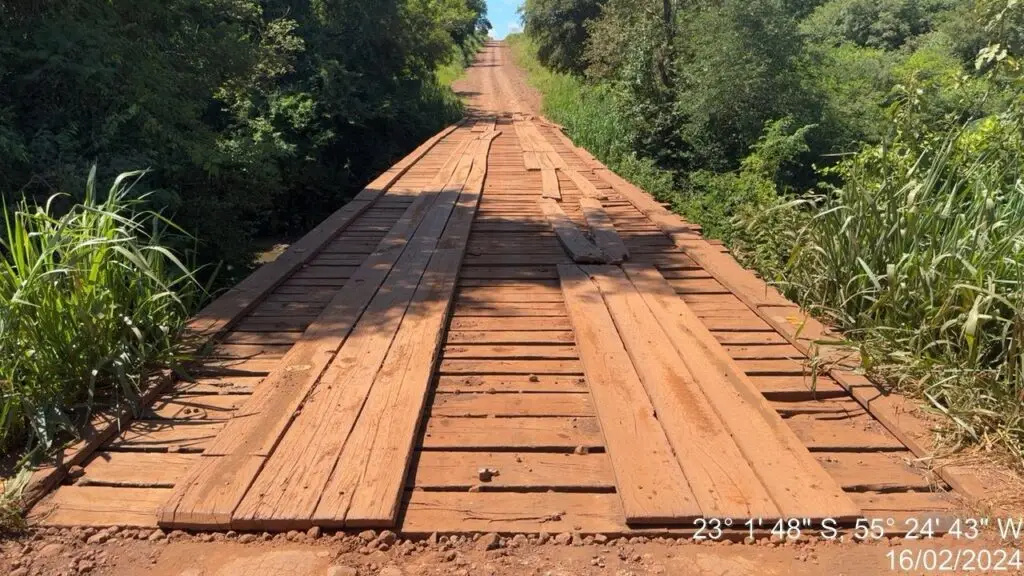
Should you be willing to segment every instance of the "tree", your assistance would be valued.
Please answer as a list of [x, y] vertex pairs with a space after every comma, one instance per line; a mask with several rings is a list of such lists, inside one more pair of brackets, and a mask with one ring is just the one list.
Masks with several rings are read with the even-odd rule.
[[899, 48], [911, 39], [931, 31], [937, 25], [937, 17], [959, 4], [954, 0], [830, 0], [817, 8], [801, 25], [802, 32], [815, 42], [834, 44], [850, 42], [859, 46], [891, 50]]
[[0, 3], [0, 191], [45, 199], [55, 190], [83, 189], [81, 179], [96, 162], [102, 180], [122, 171], [151, 168], [145, 183], [158, 191], [149, 201], [197, 236], [203, 261], [223, 261], [242, 269], [248, 264], [253, 234], [300, 233], [316, 223], [377, 172], [461, 112], [454, 94], [438, 86], [433, 71], [486, 23], [484, 0], [103, 0], [18, 0]]
[[538, 58], [542, 64], [555, 70], [577, 74], [582, 74], [586, 66], [583, 57], [588, 35], [588, 23], [598, 17], [605, 0], [527, 0], [521, 11], [526, 32], [536, 41], [538, 50]]

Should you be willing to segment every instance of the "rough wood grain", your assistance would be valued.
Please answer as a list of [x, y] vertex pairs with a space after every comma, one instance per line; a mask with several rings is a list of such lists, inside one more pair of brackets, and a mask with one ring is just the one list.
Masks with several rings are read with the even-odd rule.
[[573, 260], [578, 263], [605, 263], [606, 257], [598, 247], [588, 239], [578, 227], [571, 221], [558, 204], [554, 200], [542, 199], [537, 202], [561, 243], [569, 253]]
[[233, 525], [240, 528], [271, 527], [286, 528], [307, 526], [363, 407], [374, 380], [383, 363], [466, 180], [473, 163], [474, 142], [461, 158], [439, 193], [437, 200], [411, 239], [407, 248], [395, 264], [380, 290], [366, 308], [352, 332], [325, 372], [314, 394], [310, 396], [249, 490], [234, 503]]
[[[699, 517], [701, 512], [694, 494], [673, 453], [671, 445], [655, 415], [655, 411], [615, 327], [598, 289], [584, 272], [574, 265], [562, 265], [559, 269], [565, 300], [573, 326], [587, 379], [615, 473], [617, 488], [627, 523], [680, 523]], [[644, 450], [635, 450], [639, 444]]]
[[[736, 410], [733, 406], [712, 406], [643, 299], [634, 286], [618, 267], [590, 266], [583, 268], [599, 288], [619, 334], [644, 386], [704, 516], [723, 518], [778, 518], [779, 511], [749, 463], [745, 458], [716, 412]], [[732, 402], [743, 401], [736, 398], [726, 398]], [[693, 350], [690, 354], [699, 354], [700, 350]]]
[[459, 201], [443, 233], [401, 327], [376, 381], [356, 427], [348, 441], [313, 517], [314, 523], [327, 525], [343, 521], [347, 526], [393, 526], [397, 518], [406, 473], [412, 458], [415, 435], [420, 426], [429, 384], [443, 343], [444, 329], [451, 307], [457, 278], [486, 175], [489, 146], [498, 133], [491, 133], [476, 149], [473, 167]]
[[427, 216], [441, 195], [440, 190], [458, 169], [469, 141], [462, 141], [434, 179], [435, 187], [416, 198], [375, 251], [367, 259], [295, 345], [230, 422], [206, 453], [211, 456], [226, 456], [197, 467], [177, 486], [167, 504], [162, 508], [160, 522], [165, 525], [201, 525], [206, 521], [222, 523], [229, 521], [231, 513], [246, 492], [300, 404], [345, 340], [397, 262], [405, 256], [409, 238]]
[[589, 198], [600, 200], [606, 199], [606, 194], [599, 189], [582, 174], [575, 170], [565, 170], [565, 172], [573, 182], [583, 196]]
[[737, 444], [785, 517], [799, 517], [849, 519], [858, 516], [859, 510], [814, 459], [793, 432], [780, 418], [748, 378], [654, 268], [625, 264], [624, 269], [667, 334], [723, 422], [729, 427]]
[[[569, 453], [497, 452], [450, 452], [424, 451], [419, 453], [409, 485], [413, 487], [430, 489], [465, 490], [477, 485], [486, 490], [510, 490], [526, 488], [533, 490], [598, 490], [607, 491], [614, 488], [614, 479], [608, 455], [600, 453], [580, 455]], [[480, 468], [495, 470], [499, 473], [486, 482], [481, 481], [479, 473]]]
[[561, 200], [561, 195], [557, 173], [554, 168], [545, 168], [541, 170], [542, 186], [542, 197], [557, 200]]
[[516, 418], [430, 418], [427, 423], [422, 445], [423, 450], [518, 450], [571, 452], [580, 447], [588, 449], [603, 447], [600, 425], [595, 418], [560, 418], [546, 417], [540, 418], [520, 417]]
[[29, 522], [35, 525], [64, 527], [87, 526], [155, 527], [156, 511], [167, 498], [169, 490], [156, 488], [134, 488], [87, 486], [64, 486], [43, 500], [32, 509], [28, 517]]
[[600, 201], [594, 198], [583, 197], [579, 202], [592, 235], [596, 244], [607, 257], [608, 264], [618, 264], [625, 260], [629, 259], [629, 252], [604, 209]]

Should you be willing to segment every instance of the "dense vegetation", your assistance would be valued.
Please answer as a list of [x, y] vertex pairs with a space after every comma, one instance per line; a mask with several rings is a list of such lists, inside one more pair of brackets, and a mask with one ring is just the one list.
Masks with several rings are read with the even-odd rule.
[[950, 415], [949, 446], [972, 442], [1001, 446], [1020, 459], [1024, 454], [1024, 347], [1024, 185], [1021, 180], [1024, 157], [1024, 85], [1018, 59], [1024, 50], [1024, 7], [1014, 0], [737, 0], [682, 2], [673, 0], [526, 0], [522, 13], [527, 35], [511, 39], [515, 56], [545, 96], [545, 112], [600, 158], [727, 242], [744, 262], [755, 267], [798, 301], [847, 332], [874, 373], [923, 396], [935, 409]]
[[254, 234], [283, 235], [302, 232], [318, 222], [370, 177], [461, 113], [456, 97], [436, 80], [435, 71], [486, 27], [484, 0], [108, 0], [16, 0], [0, 4], [0, 190], [40, 201], [56, 191], [81, 190], [90, 165], [97, 164], [101, 181], [127, 170], [151, 169], [142, 185], [153, 192], [147, 202], [196, 236], [200, 260], [244, 268], [250, 261]]
[[144, 377], [179, 359], [181, 325], [203, 297], [212, 277], [222, 286], [249, 268], [257, 235], [299, 235], [334, 210], [375, 174], [461, 114], [461, 104], [446, 84], [464, 67], [489, 27], [483, 0], [45, 0], [0, 2], [0, 185], [6, 217], [0, 247], [0, 453], [40, 454], [68, 435], [99, 400], [105, 405], [135, 398]]

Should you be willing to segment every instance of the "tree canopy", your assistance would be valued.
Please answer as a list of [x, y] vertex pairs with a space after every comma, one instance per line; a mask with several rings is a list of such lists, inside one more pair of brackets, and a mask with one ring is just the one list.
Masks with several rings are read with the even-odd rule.
[[0, 4], [0, 190], [15, 196], [43, 197], [55, 190], [80, 190], [89, 166], [98, 163], [101, 179], [124, 170], [149, 168], [154, 172], [144, 181], [159, 191], [150, 200], [197, 236], [203, 260], [246, 264], [254, 233], [297, 233], [313, 225], [376, 172], [460, 113], [455, 95], [435, 82], [434, 71], [473, 36], [488, 28], [484, 0], [108, 0], [17, 0]]

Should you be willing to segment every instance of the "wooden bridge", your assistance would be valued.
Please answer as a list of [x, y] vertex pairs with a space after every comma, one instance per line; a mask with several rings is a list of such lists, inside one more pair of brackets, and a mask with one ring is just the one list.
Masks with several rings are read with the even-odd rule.
[[691, 226], [571, 144], [558, 128], [532, 115], [515, 95], [502, 46], [491, 43], [470, 72], [476, 107], [471, 118], [432, 137], [281, 256], [203, 311], [192, 326], [212, 340], [191, 381], [177, 381], [157, 395], [147, 412], [80, 455], [84, 475], [67, 480], [33, 509], [31, 521], [40, 525], [128, 525], [196, 529], [274, 530], [390, 527], [407, 534], [474, 531], [644, 533], [692, 530], [696, 518], [837, 520], [848, 525], [861, 516], [943, 515], [954, 507], [947, 495], [955, 475], [931, 476], [907, 464], [922, 452], [922, 434], [913, 435], [872, 385], [839, 362], [811, 377], [812, 342], [824, 329]]

